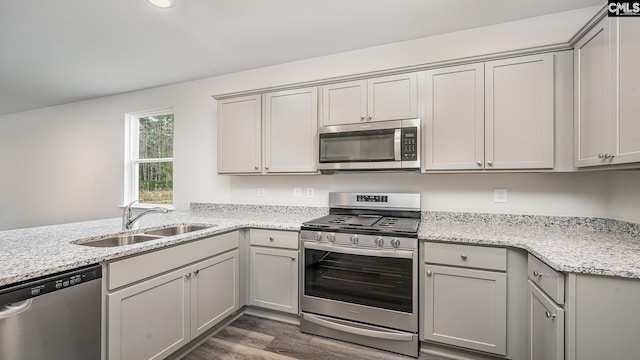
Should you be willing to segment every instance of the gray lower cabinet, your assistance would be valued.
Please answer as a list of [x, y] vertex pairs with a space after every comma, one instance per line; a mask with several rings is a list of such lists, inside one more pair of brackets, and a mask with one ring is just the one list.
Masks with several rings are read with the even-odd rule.
[[423, 248], [424, 263], [422, 268], [423, 284], [423, 302], [421, 340], [440, 343], [488, 353], [495, 355], [505, 356], [507, 352], [507, 249], [488, 247], [430, 242], [425, 242]]
[[299, 303], [298, 298], [298, 261], [299, 257], [298, 248], [298, 232], [257, 229], [250, 229], [250, 286], [249, 303], [253, 306], [294, 314], [298, 314]]
[[506, 351], [506, 274], [499, 272], [431, 265], [427, 263], [425, 277], [425, 330], [424, 335], [425, 339], [495, 354], [504, 355]]
[[250, 302], [251, 305], [284, 312], [298, 314], [298, 251], [292, 250], [279, 249], [256, 247], [251, 247], [250, 251], [251, 255]]
[[542, 291], [542, 290], [530, 280], [528, 281], [529, 297], [529, 360], [559, 360], [564, 359], [564, 309], [558, 305]]
[[[109, 264], [109, 281], [106, 299], [107, 321], [106, 327], [107, 341], [107, 359], [112, 360], [140, 360], [165, 358], [239, 309], [239, 264], [238, 231], [126, 259]], [[148, 277], [149, 269], [153, 269], [154, 275]], [[174, 268], [179, 262], [183, 266]], [[205, 254], [215, 255], [207, 258]]]

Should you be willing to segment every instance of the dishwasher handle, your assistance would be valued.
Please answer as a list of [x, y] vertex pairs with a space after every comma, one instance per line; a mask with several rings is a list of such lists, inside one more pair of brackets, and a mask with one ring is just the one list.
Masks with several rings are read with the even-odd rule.
[[0, 309], [0, 320], [14, 316], [15, 316], [26, 311], [32, 306], [33, 299], [31, 298], [18, 303], [14, 303], [3, 305]]

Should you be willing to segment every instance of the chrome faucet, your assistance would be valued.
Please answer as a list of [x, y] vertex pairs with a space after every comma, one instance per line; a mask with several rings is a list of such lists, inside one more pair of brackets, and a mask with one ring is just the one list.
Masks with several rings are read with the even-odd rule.
[[124, 209], [122, 217], [122, 222], [123, 230], [127, 230], [131, 228], [135, 222], [139, 220], [144, 215], [152, 213], [166, 213], [170, 210], [160, 207], [156, 207], [145, 210], [136, 215], [132, 217], [132, 213], [131, 206], [140, 200], [135, 200], [127, 205]]

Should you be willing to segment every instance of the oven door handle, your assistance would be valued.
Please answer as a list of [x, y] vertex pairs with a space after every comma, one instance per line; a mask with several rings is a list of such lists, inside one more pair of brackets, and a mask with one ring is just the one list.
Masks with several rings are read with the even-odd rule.
[[412, 341], [415, 335], [388, 331], [381, 331], [359, 328], [328, 321], [318, 317], [308, 314], [303, 314], [305, 320], [314, 324], [335, 330], [357, 335], [397, 341]]
[[303, 248], [324, 251], [357, 255], [380, 257], [393, 258], [413, 259], [414, 255], [414, 251], [404, 250], [389, 250], [367, 249], [347, 247], [321, 244], [309, 242], [303, 242]]

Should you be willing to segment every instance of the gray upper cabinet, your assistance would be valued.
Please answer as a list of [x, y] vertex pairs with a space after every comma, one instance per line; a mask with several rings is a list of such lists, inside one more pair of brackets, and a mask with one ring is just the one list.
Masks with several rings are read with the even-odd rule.
[[363, 80], [345, 82], [322, 86], [321, 126], [327, 126], [358, 123], [372, 121], [380, 121], [417, 118], [417, 74], [412, 72], [407, 74], [392, 75]]
[[317, 172], [317, 88], [306, 88], [265, 94], [265, 119], [264, 123], [265, 151], [265, 172], [272, 173], [295, 172]]
[[219, 100], [217, 109], [218, 133], [218, 173], [258, 173], [262, 170], [261, 153], [261, 95], [255, 95], [238, 98]]
[[634, 107], [640, 100], [640, 70], [637, 65], [640, 60], [640, 45], [637, 40], [637, 35], [640, 30], [640, 24], [625, 18], [604, 18], [582, 37], [575, 46], [575, 162], [575, 167], [583, 167], [640, 162], [640, 122]]
[[237, 98], [218, 100], [218, 173], [239, 174], [262, 173], [312, 173], [317, 171], [317, 88], [312, 88], [289, 90]]
[[481, 63], [426, 71], [425, 94], [426, 100], [425, 125], [424, 135], [425, 170], [482, 170], [484, 165], [484, 64]]
[[426, 71], [425, 90], [425, 128], [424, 137], [425, 171], [436, 170], [477, 170], [550, 169], [554, 167], [554, 54], [542, 54]]
[[613, 83], [614, 89], [611, 93], [610, 103], [613, 107], [612, 117], [613, 121], [612, 135], [613, 151], [616, 157], [611, 160], [616, 164], [635, 162], [640, 162], [640, 119], [637, 106], [640, 101], [640, 58], [640, 43], [637, 38], [640, 33], [640, 22], [627, 18], [612, 19], [612, 32], [614, 48], [612, 53], [614, 57], [613, 66]]
[[485, 169], [545, 169], [554, 167], [554, 55], [549, 53], [501, 60], [485, 63]]

